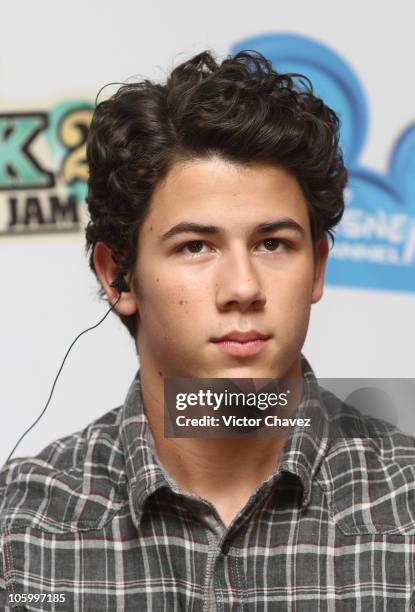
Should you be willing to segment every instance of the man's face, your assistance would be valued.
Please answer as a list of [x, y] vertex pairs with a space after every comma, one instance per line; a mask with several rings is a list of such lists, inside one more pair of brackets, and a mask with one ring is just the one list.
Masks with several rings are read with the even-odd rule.
[[[286, 375], [298, 360], [308, 327], [311, 304], [321, 297], [326, 249], [320, 247], [320, 256], [314, 257], [306, 202], [297, 180], [284, 169], [268, 164], [238, 165], [214, 158], [176, 163], [163, 181], [158, 184], [153, 195], [149, 211], [140, 231], [136, 273], [141, 289], [140, 297], [135, 297], [140, 318], [137, 338], [141, 368], [154, 368], [165, 377], [258, 377], [273, 378]], [[232, 331], [248, 332], [253, 330], [269, 338], [247, 343], [216, 341]]]

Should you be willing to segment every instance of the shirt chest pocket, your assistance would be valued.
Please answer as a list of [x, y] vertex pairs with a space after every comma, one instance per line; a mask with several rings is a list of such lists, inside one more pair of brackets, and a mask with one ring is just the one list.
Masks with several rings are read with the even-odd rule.
[[328, 506], [330, 516], [336, 528], [344, 535], [365, 535], [386, 534], [406, 536], [415, 536], [415, 478], [412, 466], [388, 466], [388, 470], [383, 464], [371, 465], [366, 454], [365, 461], [349, 465], [339, 457], [337, 462], [332, 462], [327, 465], [326, 472], [319, 480], [319, 484], [324, 493]]
[[[105, 576], [101, 573], [102, 563], [98, 569], [102, 580], [98, 580], [97, 569], [84, 541], [81, 548], [79, 534], [70, 533], [56, 534], [29, 528], [4, 533], [3, 542], [3, 551], [6, 588], [6, 603], [12, 611], [21, 612], [26, 610], [32, 612], [71, 612], [75, 609], [80, 609], [84, 612], [96, 610], [107, 611], [108, 591], [105, 587]], [[106, 561], [102, 551], [94, 557]], [[87, 582], [91, 576], [96, 576], [96, 581]], [[93, 593], [94, 606], [90, 605], [91, 593]]]

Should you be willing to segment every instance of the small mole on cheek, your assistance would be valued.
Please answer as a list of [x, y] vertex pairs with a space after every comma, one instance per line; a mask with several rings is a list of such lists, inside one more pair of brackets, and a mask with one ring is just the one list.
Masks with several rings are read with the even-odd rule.
[[159, 278], [156, 278], [156, 282], [159, 282]]
[[181, 305], [183, 305], [183, 300], [180, 300], [179, 303]]
[[161, 378], [163, 375], [161, 371], [158, 371], [158, 374]]

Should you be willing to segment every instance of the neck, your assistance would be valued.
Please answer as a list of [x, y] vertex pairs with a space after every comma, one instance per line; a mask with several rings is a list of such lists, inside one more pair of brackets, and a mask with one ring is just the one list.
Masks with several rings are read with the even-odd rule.
[[[250, 495], [259, 484], [277, 468], [287, 436], [269, 437], [211, 438], [165, 438], [164, 433], [164, 377], [158, 373], [157, 368], [149, 367], [145, 359], [141, 359], [140, 375], [144, 408], [154, 440], [159, 460], [165, 469], [182, 489], [209, 501], [216, 507], [226, 525], [236, 512], [244, 506]], [[290, 369], [289, 377], [301, 379], [301, 364], [300, 359]], [[292, 405], [291, 412], [296, 407], [301, 397], [302, 390], [298, 389], [298, 395]]]

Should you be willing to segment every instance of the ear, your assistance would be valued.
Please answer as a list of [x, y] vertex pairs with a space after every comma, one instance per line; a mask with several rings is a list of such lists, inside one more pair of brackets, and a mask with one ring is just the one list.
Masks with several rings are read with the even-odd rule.
[[315, 248], [314, 276], [311, 303], [317, 303], [321, 298], [323, 294], [325, 272], [329, 251], [328, 239], [326, 233], [317, 241]]
[[[102, 242], [97, 242], [94, 248], [93, 257], [96, 272], [99, 279], [110, 303], [114, 303], [117, 299], [119, 295], [117, 290], [110, 285], [120, 271], [120, 266], [113, 260], [111, 249]], [[122, 292], [121, 297], [115, 308], [118, 313], [126, 316], [135, 314], [138, 310], [138, 306], [134, 292], [132, 290], [129, 292]], [[126, 279], [127, 284], [130, 281]]]

